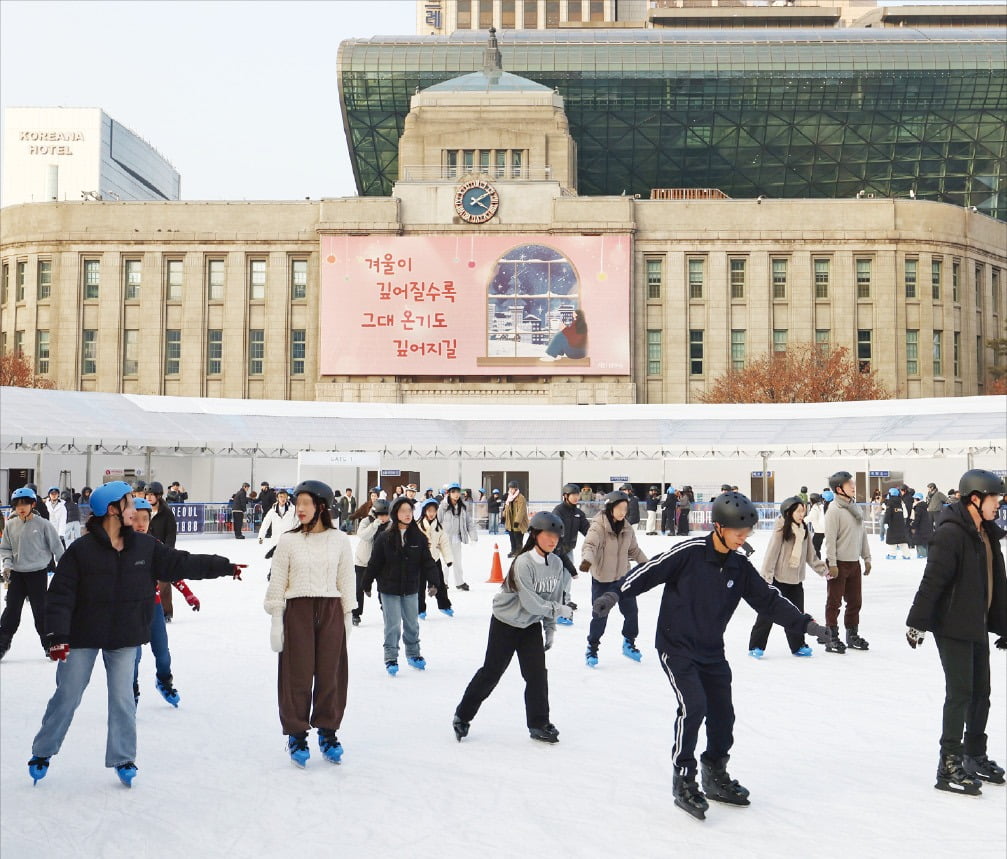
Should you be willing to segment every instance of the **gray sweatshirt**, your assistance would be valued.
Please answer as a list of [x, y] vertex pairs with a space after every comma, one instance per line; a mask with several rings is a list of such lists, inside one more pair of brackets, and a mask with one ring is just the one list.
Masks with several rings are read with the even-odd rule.
[[4, 570], [13, 570], [19, 572], [29, 572], [47, 569], [52, 558], [59, 562], [64, 550], [55, 527], [47, 520], [35, 514], [25, 523], [16, 515], [8, 519], [0, 541], [0, 564]]
[[562, 604], [564, 594], [571, 578], [559, 558], [553, 552], [543, 558], [534, 549], [518, 556], [513, 563], [518, 586], [516, 591], [509, 590], [506, 579], [498, 593], [494, 596], [492, 606], [493, 615], [502, 622], [513, 627], [522, 629], [542, 621], [546, 629], [555, 628], [556, 611]]
[[828, 563], [834, 566], [837, 561], [856, 562], [862, 558], [867, 561], [872, 560], [861, 509], [847, 499], [837, 495], [826, 512], [824, 550]]

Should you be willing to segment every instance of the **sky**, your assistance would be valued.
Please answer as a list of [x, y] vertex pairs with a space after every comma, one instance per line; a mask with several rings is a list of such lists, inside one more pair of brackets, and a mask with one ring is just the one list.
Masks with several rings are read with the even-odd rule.
[[181, 172], [183, 199], [298, 199], [354, 195], [355, 191], [339, 106], [336, 67], [337, 47], [343, 39], [381, 35], [406, 35], [415, 33], [415, 3], [410, 0], [340, 0], [336, 2], [197, 2], [190, 0], [167, 2], [60, 2], [0, 0], [0, 106], [55, 106], [98, 107], [154, 145]]

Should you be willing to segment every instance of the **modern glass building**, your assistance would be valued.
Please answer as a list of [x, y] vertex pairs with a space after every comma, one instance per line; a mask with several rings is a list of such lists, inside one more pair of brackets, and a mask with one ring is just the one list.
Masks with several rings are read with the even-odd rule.
[[[659, 188], [718, 188], [730, 197], [825, 198], [912, 196], [969, 207], [1001, 219], [1007, 218], [1003, 187], [1007, 170], [1007, 36], [1002, 29], [864, 29], [820, 30], [690, 30], [506, 31], [500, 40], [504, 69], [554, 88], [563, 96], [570, 128], [578, 148], [578, 192], [583, 195], [649, 194]], [[338, 76], [347, 137], [359, 194], [387, 196], [398, 176], [398, 145], [414, 92], [482, 67], [486, 34], [460, 31], [448, 37], [380, 37], [342, 42], [338, 55]]]

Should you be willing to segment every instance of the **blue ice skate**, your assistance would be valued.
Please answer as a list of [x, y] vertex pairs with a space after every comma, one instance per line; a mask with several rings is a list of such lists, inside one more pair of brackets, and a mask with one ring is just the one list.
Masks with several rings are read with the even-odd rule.
[[172, 685], [173, 676], [169, 675], [165, 678], [157, 677], [156, 682], [156, 688], [167, 703], [177, 708], [180, 702], [180, 696], [176, 689]]
[[131, 787], [131, 783], [137, 773], [137, 766], [131, 761], [115, 766], [116, 773], [121, 783], [128, 788]]
[[33, 779], [33, 784], [37, 784], [47, 773], [49, 765], [50, 757], [33, 756], [28, 763], [29, 776]]
[[635, 645], [634, 639], [624, 638], [622, 648], [623, 655], [631, 659], [636, 662], [640, 662], [642, 658], [642, 654]]
[[288, 736], [287, 749], [292, 763], [300, 768], [304, 768], [310, 757], [310, 752], [307, 742], [307, 732]]
[[750, 656], [756, 659], [761, 659], [765, 655], [765, 651], [760, 648], [753, 648], [748, 651]]
[[449, 607], [447, 608], [439, 609], [442, 613], [449, 617], [454, 617], [454, 612], [453, 608]]
[[422, 620], [426, 620], [427, 618], [427, 613], [424, 611], [418, 613], [418, 619]]
[[589, 644], [585, 656], [586, 663], [587, 667], [594, 668], [598, 665], [598, 649], [596, 644]]
[[574, 625], [573, 619], [564, 617], [557, 617], [556, 620], [557, 625], [570, 626]]
[[421, 655], [417, 657], [407, 657], [407, 662], [409, 666], [417, 670], [421, 671], [425, 670], [427, 664], [425, 660]]
[[813, 653], [813, 649], [809, 645], [805, 644], [796, 651], [793, 652], [793, 655], [797, 657], [811, 657]]
[[321, 729], [318, 732], [318, 737], [319, 747], [326, 760], [335, 764], [339, 764], [343, 753], [343, 748], [334, 731]]
[[393, 677], [399, 672], [399, 667], [397, 661], [387, 661], [386, 664], [386, 671], [389, 675], [389, 676]]

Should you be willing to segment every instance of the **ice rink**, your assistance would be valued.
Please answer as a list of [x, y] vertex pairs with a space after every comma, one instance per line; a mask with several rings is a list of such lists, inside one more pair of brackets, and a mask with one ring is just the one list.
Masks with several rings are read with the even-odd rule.
[[[33, 788], [25, 763], [54, 683], [55, 668], [40, 652], [26, 604], [21, 628], [0, 667], [0, 854], [6, 859], [25, 857], [504, 857], [651, 857], [715, 855], [782, 857], [1006, 856], [1007, 852], [1007, 786], [986, 786], [978, 799], [934, 790], [944, 680], [932, 638], [914, 653], [904, 641], [904, 621], [925, 561], [887, 561], [876, 536], [874, 573], [865, 581], [861, 632], [870, 642], [870, 653], [826, 654], [818, 644], [810, 660], [791, 657], [782, 630], [775, 628], [763, 661], [746, 655], [754, 613], [743, 602], [727, 632], [737, 718], [730, 772], [752, 791], [752, 806], [744, 810], [712, 804], [705, 823], [672, 806], [670, 753], [675, 700], [652, 647], [659, 592], [640, 598], [642, 664], [620, 655], [620, 615], [613, 614], [594, 671], [583, 664], [591, 584], [584, 573], [574, 582], [575, 626], [559, 629], [549, 659], [552, 720], [562, 732], [557, 746], [531, 742], [524, 724], [522, 684], [516, 660], [459, 745], [450, 729], [453, 710], [483, 656], [494, 585], [486, 584], [495, 539], [484, 536], [464, 557], [470, 593], [451, 591], [457, 616], [448, 619], [434, 609], [420, 628], [427, 671], [402, 670], [394, 680], [383, 671], [381, 611], [368, 600], [362, 624], [351, 633], [348, 711], [339, 735], [346, 751], [340, 767], [324, 762], [311, 735], [312, 758], [303, 772], [289, 763], [276, 711], [276, 656], [269, 650], [269, 620], [262, 608], [267, 563], [254, 539], [182, 538], [180, 548], [221, 554], [251, 565], [242, 581], [193, 582], [203, 610], [194, 614], [176, 594], [174, 622], [167, 628], [181, 707], [173, 709], [155, 692], [153, 660], [147, 647], [141, 667], [138, 776], [129, 791], [103, 766], [106, 706], [101, 661], [65, 742], [45, 779]], [[1007, 758], [1006, 653], [993, 651], [989, 755], [1003, 764]], [[812, 573], [805, 586], [808, 611], [823, 622], [825, 582]], [[641, 548], [651, 556], [669, 547], [673, 538], [640, 536]], [[769, 532], [754, 536], [757, 563]]]

